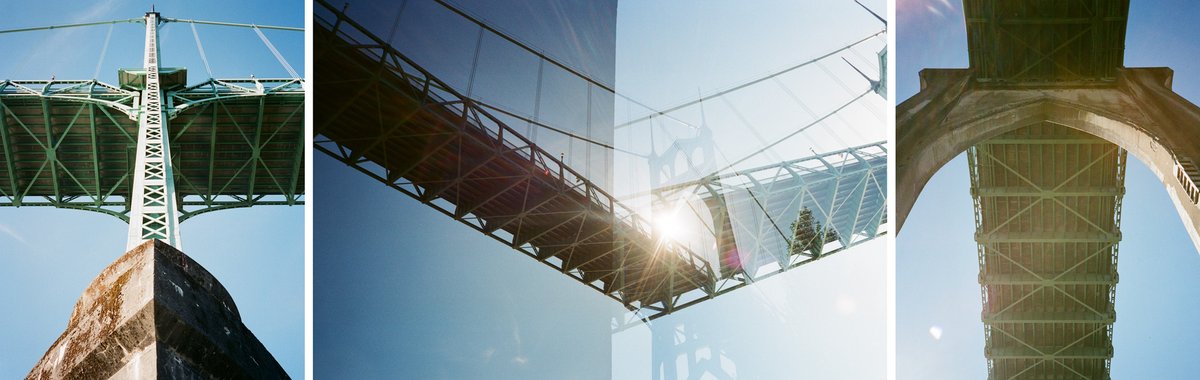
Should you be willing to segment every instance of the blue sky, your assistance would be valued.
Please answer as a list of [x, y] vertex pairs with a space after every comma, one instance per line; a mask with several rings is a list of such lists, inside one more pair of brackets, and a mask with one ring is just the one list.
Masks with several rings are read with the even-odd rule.
[[[658, 379], [720, 377], [785, 378], [804, 372], [816, 378], [877, 379], [885, 375], [884, 246], [882, 239], [657, 320], [653, 326], [639, 326], [613, 335], [609, 319], [625, 310], [614, 301], [319, 153], [314, 160], [314, 193], [320, 201], [314, 209], [314, 364], [316, 377], [360, 377], [467, 378]], [[622, 2], [618, 8], [616, 85], [619, 92], [661, 108], [819, 55], [878, 30], [883, 26], [852, 2], [819, 5], [820, 11], [795, 2], [766, 1], [749, 6], [721, 2], [697, 3], [676, 1]], [[721, 160], [725, 164], [763, 145], [744, 133], [749, 128], [726, 107], [738, 107], [768, 142], [812, 119], [791, 104], [774, 83], [705, 106], [709, 122], [720, 127]], [[882, 141], [886, 101], [870, 94], [855, 111], [782, 145], [762, 159], [797, 158], [837, 146], [835, 131], [848, 140]], [[780, 80], [819, 113], [866, 90], [867, 84], [835, 57], [823, 70], [817, 66]], [[642, 172], [615, 170], [617, 195], [647, 186]], [[857, 61], [856, 53], [872, 59], [883, 38], [846, 58]], [[698, 106], [674, 116], [699, 125]], [[837, 72], [850, 92], [828, 79], [822, 70]], [[642, 115], [637, 109], [625, 114], [618, 110], [617, 122]], [[645, 130], [616, 139], [644, 140]], [[884, 1], [869, 1], [868, 5], [883, 14]], [[391, 27], [386, 17], [371, 24]], [[518, 36], [525, 27], [507, 25]], [[646, 164], [632, 159], [624, 167]]]
[[[22, 378], [64, 330], [75, 302], [96, 275], [124, 252], [127, 225], [116, 218], [96, 213], [48, 208], [4, 208], [0, 208], [0, 304], [6, 305], [0, 329], [0, 378]], [[203, 214], [182, 224], [183, 250], [216, 276], [231, 293], [246, 324], [293, 377], [302, 377], [304, 361], [304, 278], [303, 207], [268, 206]], [[0, 77], [11, 79], [92, 79], [109, 29], [108, 25], [0, 35], [0, 43], [12, 58], [0, 62]], [[0, 29], [7, 29], [142, 17], [151, 1], [108, 0], [92, 2], [59, 1], [9, 2], [0, 3]], [[289, 76], [251, 29], [199, 25], [197, 29], [215, 77], [285, 77]], [[163, 17], [303, 27], [304, 23], [303, 1], [225, 1], [195, 2], [154, 0]], [[117, 68], [141, 66], [144, 28], [141, 24], [117, 24], [112, 29], [111, 41], [97, 78], [115, 84]], [[188, 67], [190, 84], [209, 77], [198, 55], [189, 25], [172, 24], [159, 28], [163, 66]], [[263, 31], [296, 71], [303, 72], [303, 32]]]
[[[925, 187], [897, 240], [897, 379], [947, 379], [982, 378], [986, 375], [977, 262], [966, 159], [961, 155], [938, 171]], [[1200, 286], [1200, 256], [1192, 245], [1162, 185], [1140, 161], [1129, 160], [1122, 218], [1123, 240], [1120, 245], [1120, 283], [1117, 288], [1112, 378], [1185, 379], [1200, 371], [1200, 364], [1193, 359], [1200, 348], [1200, 326], [1194, 323], [1200, 316], [1200, 297], [1195, 293]], [[1200, 49], [1192, 37], [1200, 33], [1190, 16], [1200, 10], [1200, 4], [1184, 1], [1132, 2], [1125, 51], [1125, 67], [1167, 66], [1175, 70], [1174, 91], [1194, 102], [1200, 99]], [[960, 3], [941, 0], [897, 0], [897, 104], [918, 92], [917, 72], [922, 68], [967, 67], [965, 27]], [[934, 339], [929, 331], [934, 325], [943, 329], [940, 339]]]

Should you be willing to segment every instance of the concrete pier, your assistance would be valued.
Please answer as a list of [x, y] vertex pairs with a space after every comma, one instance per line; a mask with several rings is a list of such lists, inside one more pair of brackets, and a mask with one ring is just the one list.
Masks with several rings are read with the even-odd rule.
[[181, 252], [161, 241], [150, 240], [130, 250], [104, 270], [87, 288], [75, 306], [66, 330], [51, 346], [26, 378], [33, 379], [284, 379], [289, 377], [274, 358], [242, 322], [232, 298], [212, 274]]
[[978, 82], [972, 69], [926, 69], [921, 72], [921, 91], [897, 107], [897, 221], [900, 230], [923, 187], [936, 171], [970, 146], [1012, 130], [1038, 123], [1049, 122], [1083, 131], [1120, 146], [1144, 163], [1163, 184], [1196, 248], [1200, 253], [1200, 133], [1200, 108], [1172, 91], [1173, 70], [1166, 68], [1116, 68], [1114, 81], [1110, 84], [1049, 86], [985, 85]]

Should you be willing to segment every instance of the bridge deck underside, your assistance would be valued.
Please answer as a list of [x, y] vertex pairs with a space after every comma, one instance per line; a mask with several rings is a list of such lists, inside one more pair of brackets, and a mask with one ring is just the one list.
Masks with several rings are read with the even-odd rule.
[[1116, 69], [1123, 66], [1124, 39], [1129, 5], [1129, 0], [1074, 0], [1052, 1], [1030, 0], [964, 0], [970, 64], [979, 82], [1006, 85], [1040, 85], [1113, 83], [1116, 77]]
[[[0, 89], [0, 206], [53, 206], [106, 212], [122, 218], [127, 211], [136, 150], [137, 122], [119, 110], [91, 101], [58, 97], [47, 97]], [[185, 217], [219, 208], [247, 206], [254, 204], [295, 204], [303, 193], [304, 101], [302, 93], [235, 96], [201, 102], [182, 112], [170, 122], [172, 159], [177, 192]], [[176, 102], [206, 99], [227, 95], [201, 91], [172, 94]], [[119, 94], [93, 96], [97, 99], [119, 99]]]
[[473, 104], [388, 48], [373, 48], [347, 41], [349, 35], [336, 35], [323, 22], [315, 27], [317, 74], [320, 97], [315, 110], [317, 148], [488, 235], [499, 240], [635, 309], [662, 302], [661, 310], [668, 309], [682, 294], [712, 286], [714, 277], [676, 248], [660, 244], [649, 235], [649, 229], [616, 212], [615, 200]]
[[1112, 347], [1112, 326], [1115, 319], [1114, 299], [1117, 280], [1117, 248], [1126, 151], [1099, 138], [1056, 124], [1042, 123], [1021, 128], [992, 138], [970, 149], [972, 192], [975, 202], [983, 305], [982, 318], [985, 325], [985, 353], [989, 367], [989, 379], [1108, 379]]

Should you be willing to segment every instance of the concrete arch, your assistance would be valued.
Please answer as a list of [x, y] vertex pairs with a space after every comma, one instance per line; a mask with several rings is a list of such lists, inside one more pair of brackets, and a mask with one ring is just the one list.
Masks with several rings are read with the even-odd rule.
[[974, 83], [969, 69], [926, 69], [921, 72], [921, 91], [897, 107], [897, 193], [898, 232], [927, 181], [944, 165], [971, 146], [1007, 131], [1034, 123], [1049, 122], [1084, 131], [1122, 147], [1146, 164], [1164, 185], [1196, 249], [1200, 251], [1200, 169], [1196, 166], [1200, 161], [1200, 108], [1171, 91], [1172, 71], [1168, 68], [1118, 69], [1118, 78], [1115, 84], [1065, 87], [989, 87]]

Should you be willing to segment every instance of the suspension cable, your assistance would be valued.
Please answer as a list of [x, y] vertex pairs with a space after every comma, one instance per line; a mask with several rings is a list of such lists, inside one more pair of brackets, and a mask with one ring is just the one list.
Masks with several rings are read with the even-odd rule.
[[167, 18], [163, 18], [163, 22], [183, 22], [187, 23], [226, 26], [262, 29], [271, 29], [303, 32], [305, 28], [299, 27], [293, 27], [273, 26], [252, 24], [248, 24], [225, 22], [206, 21], [186, 19]]
[[95, 69], [93, 74], [92, 79], [98, 79], [99, 73], [107, 52], [113, 29], [114, 24], [109, 24], [109, 26], [102, 49]]
[[870, 88], [846, 103], [816, 120], [784, 136], [772, 143], [736, 161], [729, 164], [724, 167], [714, 171], [705, 177], [710, 177], [715, 176], [755, 156], [764, 152], [790, 138], [802, 132], [832, 116], [859, 100], [868, 94], [873, 92]]
[[292, 78], [301, 78], [297, 73], [274, 46], [270, 42], [257, 26], [254, 26], [253, 28], [257, 34], [264, 43], [274, 55], [284, 68], [291, 74]]
[[110, 24], [123, 23], [140, 23], [144, 20], [140, 18], [130, 18], [132, 19], [127, 19], [108, 21], [86, 23], [58, 25], [39, 27], [22, 28], [5, 30], [0, 30], [0, 34], [8, 33], [43, 30], [58, 29], [76, 27], [89, 26]]
[[195, 23], [190, 23], [191, 28], [199, 54], [210, 78], [214, 78], [214, 76], [207, 58], [197, 31], [195, 27]]
[[[614, 86], [607, 85], [569, 66], [530, 46], [518, 39], [493, 27], [444, 0], [433, 0], [437, 3], [448, 10], [473, 23], [496, 36], [501, 38], [530, 53], [542, 60], [560, 68], [577, 77], [599, 88], [636, 105], [642, 107], [693, 128], [695, 127], [683, 121], [659, 111], [652, 107], [617, 91]], [[327, 6], [333, 8], [324, 0], [317, 0]]]
[[625, 122], [615, 126], [614, 129], [619, 129], [648, 119], [655, 116], [664, 115], [698, 103], [703, 100], [722, 96], [727, 94], [756, 84], [772, 78], [776, 77], [817, 62], [841, 52], [849, 49], [866, 41], [885, 33], [885, 30], [881, 30], [842, 47], [820, 56], [759, 78], [741, 84], [733, 87], [718, 91], [709, 95], [671, 107], [661, 111], [657, 111], [642, 117]]

